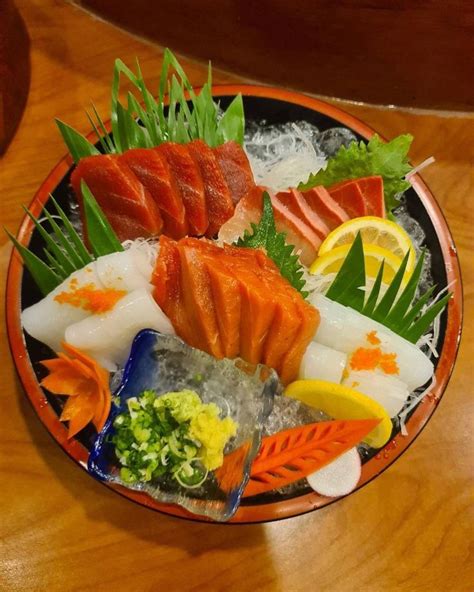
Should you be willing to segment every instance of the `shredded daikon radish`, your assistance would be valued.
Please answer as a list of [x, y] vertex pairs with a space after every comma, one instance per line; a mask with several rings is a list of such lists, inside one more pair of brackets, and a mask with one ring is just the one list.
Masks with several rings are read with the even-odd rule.
[[139, 238], [132, 240], [125, 240], [122, 244], [125, 250], [134, 249], [138, 249], [146, 254], [148, 261], [152, 267], [154, 267], [159, 250], [159, 243], [156, 239], [152, 238]]
[[398, 416], [401, 434], [407, 437], [408, 433], [405, 423], [406, 419], [408, 415], [423, 399], [434, 387], [436, 384], [436, 378], [434, 374], [428, 386], [419, 394], [415, 395], [411, 395], [411, 399], [407, 407], [400, 412]]

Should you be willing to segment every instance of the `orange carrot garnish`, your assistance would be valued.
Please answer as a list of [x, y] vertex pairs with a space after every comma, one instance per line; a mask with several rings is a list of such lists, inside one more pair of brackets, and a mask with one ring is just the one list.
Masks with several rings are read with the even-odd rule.
[[109, 373], [92, 359], [80, 350], [64, 342], [62, 346], [66, 353], [59, 352], [57, 358], [40, 362], [49, 370], [49, 375], [40, 382], [42, 386], [57, 395], [64, 395], [69, 397], [60, 416], [60, 421], [69, 421], [68, 435], [70, 439], [91, 421], [99, 432], [104, 425], [110, 412], [111, 402], [111, 395], [109, 387]]
[[111, 288], [103, 289], [98, 289], [93, 283], [87, 284], [81, 287], [77, 287], [77, 280], [72, 279], [69, 286], [69, 290], [63, 291], [56, 295], [53, 299], [60, 304], [66, 304], [92, 312], [94, 314], [98, 314], [106, 312], [112, 309], [115, 305], [127, 292], [123, 290], [119, 290]]
[[259, 454], [254, 461], [251, 468], [250, 479], [244, 492], [244, 497], [251, 496], [277, 489], [303, 478], [326, 465], [357, 444], [380, 423], [380, 418], [357, 420], [342, 420], [314, 423], [283, 431], [263, 439]]

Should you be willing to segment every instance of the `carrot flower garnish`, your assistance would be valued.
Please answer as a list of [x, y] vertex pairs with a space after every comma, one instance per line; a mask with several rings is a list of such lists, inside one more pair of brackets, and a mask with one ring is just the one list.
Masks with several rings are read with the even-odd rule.
[[72, 437], [85, 427], [90, 421], [99, 432], [105, 424], [111, 407], [111, 395], [109, 385], [109, 373], [81, 350], [63, 342], [62, 346], [65, 353], [59, 352], [57, 358], [40, 362], [49, 370], [49, 375], [41, 381], [41, 385], [52, 393], [69, 397], [63, 409], [60, 420], [69, 422], [68, 438]]

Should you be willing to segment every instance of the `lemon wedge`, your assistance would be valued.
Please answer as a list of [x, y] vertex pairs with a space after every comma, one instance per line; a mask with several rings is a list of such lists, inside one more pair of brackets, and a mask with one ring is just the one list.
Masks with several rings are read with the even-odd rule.
[[319, 248], [319, 256], [323, 255], [336, 248], [345, 245], [351, 245], [359, 231], [364, 245], [374, 245], [392, 253], [396, 257], [402, 260], [408, 250], [410, 253], [406, 271], [408, 275], [414, 270], [416, 256], [414, 248], [410, 238], [403, 228], [394, 222], [386, 219], [373, 216], [367, 216], [349, 220], [336, 228], [328, 235]]
[[[382, 282], [389, 285], [402, 262], [402, 259], [393, 254], [392, 252], [373, 244], [366, 244], [363, 246], [366, 277], [376, 278], [382, 261], [385, 261]], [[350, 243], [335, 248], [320, 256], [314, 261], [310, 268], [310, 273], [315, 274], [326, 275], [332, 273], [337, 273], [340, 269], [351, 247]]]
[[392, 430], [392, 422], [384, 407], [369, 397], [351, 388], [336, 383], [320, 380], [297, 380], [287, 386], [284, 392], [285, 395], [298, 400], [308, 405], [319, 409], [334, 419], [357, 419], [380, 418], [381, 422], [365, 437], [364, 441], [374, 448], [380, 448], [389, 440]]

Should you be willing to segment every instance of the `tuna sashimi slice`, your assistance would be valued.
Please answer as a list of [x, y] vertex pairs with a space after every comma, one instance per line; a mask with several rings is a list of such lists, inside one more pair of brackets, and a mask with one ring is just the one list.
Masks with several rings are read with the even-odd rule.
[[192, 340], [190, 344], [204, 350], [217, 358], [224, 357], [216, 316], [215, 307], [208, 274], [201, 257], [200, 250], [186, 245], [178, 244], [181, 265], [182, 297], [192, 329]]
[[321, 218], [330, 230], [332, 230], [350, 219], [347, 213], [331, 196], [325, 188], [321, 186], [318, 186], [305, 192], [302, 194], [309, 207]]
[[331, 196], [347, 213], [351, 219], [360, 217], [367, 216], [367, 207], [362, 193], [356, 182], [348, 181], [333, 186], [327, 189]]
[[199, 168], [204, 184], [205, 196], [209, 225], [205, 235], [211, 238], [215, 236], [223, 224], [233, 215], [234, 207], [230, 191], [220, 167], [214, 154], [210, 147], [201, 140], [195, 140], [187, 145], [188, 150]]
[[302, 193], [295, 189], [290, 189], [289, 191], [283, 192], [279, 192], [277, 195], [278, 198], [291, 212], [293, 214], [300, 219], [315, 232], [318, 237], [324, 240], [329, 233], [330, 229], [316, 211], [309, 206]]
[[383, 178], [380, 176], [371, 176], [369, 177], [360, 178], [356, 180], [358, 186], [361, 191], [365, 201], [367, 209], [367, 215], [371, 216], [386, 217], [384, 193]]
[[166, 142], [154, 149], [166, 159], [181, 194], [181, 198], [184, 205], [185, 211], [190, 233], [196, 236], [200, 236], [205, 234], [209, 224], [202, 176], [195, 162], [187, 149], [186, 145]]
[[121, 241], [134, 238], [156, 236], [161, 232], [163, 224], [159, 209], [151, 196], [129, 168], [119, 161], [118, 157], [114, 155], [98, 155], [81, 159], [71, 175], [71, 183], [78, 199], [82, 211], [82, 196], [80, 188], [81, 179], [85, 181]]
[[248, 193], [255, 183], [249, 161], [242, 147], [237, 143], [233, 141], [229, 141], [214, 149], [215, 156], [230, 190], [233, 202], [235, 204]]
[[180, 222], [184, 222], [185, 216], [185, 210], [179, 190], [173, 177], [166, 159], [155, 149], [145, 149], [139, 148], [126, 150], [119, 158], [120, 162], [125, 162], [138, 179], [149, 192], [157, 204], [160, 210]]

